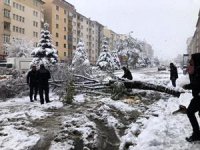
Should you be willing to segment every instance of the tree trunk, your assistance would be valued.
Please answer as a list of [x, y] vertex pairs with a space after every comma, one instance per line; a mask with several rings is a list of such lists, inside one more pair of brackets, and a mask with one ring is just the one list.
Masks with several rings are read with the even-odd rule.
[[147, 83], [139, 81], [128, 81], [127, 80], [123, 81], [124, 83], [126, 88], [137, 89], [150, 90], [159, 91], [157, 92], [162, 92], [172, 95], [176, 97], [179, 97], [181, 93], [180, 91], [177, 91], [173, 89], [169, 88], [159, 85], [151, 84], [152, 83]]
[[152, 90], [165, 93], [172, 95], [176, 97], [179, 97], [181, 93], [180, 91], [177, 91], [173, 89], [169, 88], [159, 85], [148, 83], [143, 82], [139, 81], [133, 81], [121, 78], [117, 78], [120, 80], [110, 80], [108, 86], [111, 86], [113, 83], [118, 82], [123, 82], [126, 88], [131, 89], [137, 89], [148, 90]]

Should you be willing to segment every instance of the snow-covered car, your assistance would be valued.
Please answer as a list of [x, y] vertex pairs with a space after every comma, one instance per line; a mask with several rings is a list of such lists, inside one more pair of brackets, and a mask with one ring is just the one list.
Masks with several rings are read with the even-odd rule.
[[162, 71], [167, 70], [166, 66], [163, 65], [158, 67], [158, 71]]

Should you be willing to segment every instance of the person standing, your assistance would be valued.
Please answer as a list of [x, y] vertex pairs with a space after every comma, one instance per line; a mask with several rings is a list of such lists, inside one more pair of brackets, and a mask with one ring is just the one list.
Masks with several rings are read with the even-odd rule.
[[192, 61], [194, 66], [194, 70], [190, 73], [191, 78], [189, 86], [187, 85], [188, 88], [185, 89], [192, 89], [192, 93], [193, 97], [187, 109], [187, 115], [191, 124], [193, 131], [192, 135], [191, 136], [186, 138], [187, 141], [190, 142], [200, 140], [200, 130], [198, 122], [195, 115], [196, 112], [200, 111], [200, 53], [195, 53], [197, 54], [192, 54], [191, 61]]
[[31, 100], [29, 101], [34, 102], [33, 99], [33, 92], [34, 94], [34, 100], [38, 100], [37, 99], [38, 86], [37, 73], [36, 66], [34, 65], [32, 65], [31, 69], [32, 67], [31, 71], [28, 72], [27, 77], [27, 84], [29, 85], [30, 91], [30, 95], [29, 93], [30, 99]]
[[48, 80], [51, 78], [49, 70], [46, 69], [43, 63], [42, 65], [41, 63], [40, 68], [38, 71], [38, 85], [39, 89], [40, 101], [41, 104], [44, 104], [44, 99], [43, 92], [45, 92], [45, 99], [46, 103], [49, 103], [50, 102], [49, 97], [49, 85]]
[[172, 63], [170, 63], [170, 79], [172, 83], [173, 86], [176, 87], [176, 81], [178, 77], [177, 67]]

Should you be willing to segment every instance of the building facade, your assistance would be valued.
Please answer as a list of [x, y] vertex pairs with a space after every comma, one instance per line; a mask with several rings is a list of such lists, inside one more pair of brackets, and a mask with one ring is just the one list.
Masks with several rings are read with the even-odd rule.
[[56, 47], [58, 51], [59, 59], [62, 62], [70, 62], [72, 57], [73, 45], [73, 23], [72, 25], [73, 19], [73, 15], [75, 11], [75, 10], [74, 6], [64, 0], [44, 0], [45, 4], [44, 5], [44, 10], [45, 22], [49, 23], [49, 29], [52, 35], [52, 41], [53, 43]]
[[85, 45], [85, 50], [87, 51], [89, 59], [91, 63], [91, 64], [95, 64], [97, 60], [99, 55], [100, 45], [103, 35], [103, 25], [102, 25], [99, 23], [88, 18], [77, 12], [74, 14], [73, 21], [73, 49], [76, 50], [77, 43], [80, 41], [83, 41]]
[[44, 17], [43, 12], [43, 6], [44, 2], [41, 0], [3, 0], [1, 1], [0, 2], [0, 9], [3, 15], [0, 15], [0, 20], [1, 24], [0, 29], [0, 54], [2, 55], [6, 55], [6, 48], [5, 44], [9, 44], [13, 39], [18, 40], [23, 40], [32, 41], [35, 46], [36, 46], [38, 41], [40, 37], [39, 37], [41, 29], [41, 24], [43, 24]]
[[119, 41], [121, 37], [120, 34], [118, 34], [111, 30], [106, 27], [104, 27], [104, 32], [103, 30], [104, 36], [108, 41], [109, 45], [109, 49], [111, 50], [115, 50], [116, 49], [115, 45], [116, 46], [117, 41]]
[[192, 38], [188, 39], [186, 43], [187, 43], [187, 50], [189, 55], [196, 53], [200, 53], [200, 12], [199, 10], [198, 18], [196, 26], [196, 29]]

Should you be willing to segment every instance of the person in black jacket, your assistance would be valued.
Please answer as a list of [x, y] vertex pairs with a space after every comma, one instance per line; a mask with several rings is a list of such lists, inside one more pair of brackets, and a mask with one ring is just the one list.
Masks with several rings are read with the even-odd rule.
[[33, 102], [33, 90], [34, 92], [34, 100], [38, 100], [37, 99], [38, 86], [37, 73], [36, 67], [37, 66], [33, 65], [31, 71], [28, 72], [27, 77], [27, 84], [29, 85], [30, 89], [30, 96], [29, 94], [30, 98], [30, 101]]
[[49, 100], [49, 85], [48, 80], [51, 78], [49, 70], [46, 69], [43, 63], [42, 65], [41, 63], [40, 68], [38, 71], [38, 84], [39, 90], [40, 100], [41, 104], [44, 104], [44, 101], [43, 92], [45, 92], [45, 99], [46, 103], [47, 103], [51, 102]]
[[122, 78], [126, 78], [127, 79], [132, 80], [132, 75], [129, 69], [125, 67], [122, 67], [122, 68], [124, 72], [124, 76], [123, 74]]
[[[121, 77], [124, 78], [131, 80], [133, 79], [132, 75], [129, 69], [125, 67], [122, 67], [122, 68], [124, 72], [124, 75]], [[129, 83], [126, 83], [124, 84], [127, 90], [127, 92], [131, 92], [132, 90], [132, 89]]]
[[194, 70], [193, 74], [191, 74], [192, 77], [189, 85], [185, 86], [186, 89], [192, 89], [192, 93], [193, 97], [187, 109], [187, 115], [191, 124], [193, 131], [192, 135], [191, 136], [186, 138], [186, 140], [190, 142], [200, 140], [200, 130], [198, 122], [195, 115], [196, 112], [200, 111], [200, 53], [195, 53], [197, 54], [192, 54], [192, 56], [191, 58], [194, 63]]
[[173, 63], [170, 63], [170, 79], [172, 83], [173, 86], [176, 87], [176, 81], [178, 77], [177, 68]]

